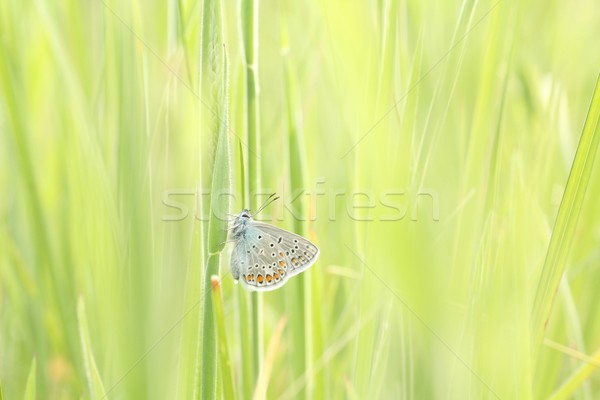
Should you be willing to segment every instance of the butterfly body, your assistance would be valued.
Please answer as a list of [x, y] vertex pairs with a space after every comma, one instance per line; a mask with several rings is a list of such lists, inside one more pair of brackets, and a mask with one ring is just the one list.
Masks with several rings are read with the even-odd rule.
[[312, 243], [301, 236], [269, 224], [254, 221], [249, 211], [245, 209], [236, 216], [231, 227], [231, 238], [235, 243], [231, 258], [231, 272], [234, 279], [242, 282], [245, 287], [251, 290], [264, 291], [273, 290], [282, 286], [291, 277], [309, 268], [316, 260], [319, 254], [319, 249]]

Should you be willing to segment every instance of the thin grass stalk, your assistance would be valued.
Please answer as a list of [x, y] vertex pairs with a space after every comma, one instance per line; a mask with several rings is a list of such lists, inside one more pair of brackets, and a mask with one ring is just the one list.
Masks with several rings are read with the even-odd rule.
[[[252, 396], [255, 379], [253, 367], [254, 367], [253, 361], [252, 335], [247, 334], [239, 335], [241, 351], [241, 375], [239, 381], [239, 391], [244, 399], [248, 399]], [[239, 320], [239, 332], [252, 332], [250, 304], [250, 292], [243, 290], [236, 290]], [[239, 180], [238, 178], [240, 192], [242, 196], [241, 209], [247, 204], [249, 196], [247, 192], [247, 179], [246, 175], [247, 171], [244, 167], [244, 149], [241, 141], [238, 141], [239, 145], [238, 151], [239, 161]]]
[[[258, 0], [241, 0], [241, 21], [243, 44], [243, 52], [246, 71], [246, 124], [248, 143], [248, 182], [246, 186], [250, 195], [248, 202], [248, 208], [255, 210], [259, 207], [257, 195], [261, 187], [260, 156], [260, 130], [258, 89]], [[251, 295], [253, 352], [253, 384], [256, 380], [262, 363], [263, 345], [262, 316], [262, 297], [254, 291]]]
[[36, 390], [37, 386], [36, 381], [37, 381], [36, 376], [37, 372], [36, 363], [35, 357], [32, 361], [30, 369], [25, 388], [24, 393], [24, 400], [36, 400]]
[[[321, 303], [318, 297], [319, 291], [313, 292], [311, 282], [312, 270], [307, 273], [301, 274], [295, 278], [295, 283], [289, 287], [287, 294], [287, 302], [291, 317], [290, 323], [291, 327], [290, 332], [291, 339], [294, 344], [294, 351], [292, 355], [292, 365], [294, 376], [297, 377], [308, 371], [306, 389], [297, 394], [299, 398], [318, 398], [323, 395], [322, 373], [318, 374], [319, 380], [315, 380], [315, 375], [309, 372], [314, 368], [315, 355], [323, 352], [320, 344], [321, 328], [319, 311]], [[300, 111], [297, 105], [296, 81], [289, 59], [289, 42], [285, 17], [282, 17], [282, 45], [284, 76], [284, 87], [287, 116], [290, 194], [293, 199], [306, 188], [306, 155], [299, 118]], [[294, 207], [296, 212], [301, 218], [295, 218], [293, 228], [295, 232], [303, 236], [307, 236], [307, 223], [303, 218], [307, 213], [305, 196], [300, 195], [295, 202]]]
[[256, 195], [261, 186], [260, 155], [260, 127], [258, 93], [259, 93], [258, 80], [258, 0], [242, 0], [242, 31], [244, 47], [244, 58], [246, 70], [246, 114], [248, 141], [248, 158], [247, 156], [249, 181], [247, 186], [250, 194], [249, 205], [252, 209], [257, 209], [259, 205]]
[[[377, 79], [377, 89], [375, 110], [379, 110], [383, 107], [388, 107], [389, 102], [395, 102], [392, 89], [395, 76], [397, 72], [394, 66], [394, 61], [397, 56], [396, 52], [398, 48], [396, 33], [398, 21], [398, 2], [391, 0], [385, 0], [381, 5], [380, 13], [382, 24], [381, 35], [379, 72]], [[369, 395], [382, 399], [381, 392], [385, 380], [389, 349], [389, 330], [391, 303], [388, 303], [381, 314], [377, 329], [374, 333], [375, 342], [373, 346], [371, 362], [371, 372], [369, 380]], [[388, 134], [390, 142], [398, 135]], [[395, 151], [391, 145], [390, 151]], [[395, 129], [388, 132], [395, 132]]]
[[287, 316], [282, 316], [279, 321], [273, 332], [267, 351], [263, 367], [260, 372], [257, 382], [253, 397], [254, 400], [266, 398], [271, 375], [277, 356], [280, 351], [281, 344], [281, 340], [285, 326], [287, 322]]
[[[298, 151], [298, 130], [296, 118], [296, 109], [292, 97], [294, 96], [292, 84], [291, 68], [289, 64], [289, 47], [286, 22], [284, 17], [282, 23], [282, 45], [284, 76], [284, 83], [287, 117], [290, 194], [293, 197], [298, 189], [302, 190], [304, 186], [304, 165], [303, 160]], [[294, 285], [290, 285], [288, 292], [290, 316], [290, 327], [291, 339], [294, 344], [294, 351], [292, 355], [292, 366], [295, 378], [306, 372], [306, 364], [310, 357], [306, 353], [306, 335], [303, 321], [305, 317], [305, 274], [301, 274], [295, 278]], [[301, 235], [305, 235], [305, 224], [300, 220], [294, 219], [294, 231]], [[294, 206], [299, 216], [304, 214], [304, 203], [301, 196]], [[304, 390], [298, 394], [298, 398], [305, 398]]]
[[[204, 100], [206, 97], [204, 91], [207, 86], [204, 81], [210, 82], [207, 77], [209, 68], [209, 60], [210, 56], [209, 51], [211, 42], [215, 40], [212, 27], [214, 23], [214, 0], [202, 0], [202, 12], [200, 32], [199, 77], [198, 82], [198, 95], [201, 100], [198, 105], [198, 111], [199, 119], [198, 123], [199, 129], [198, 139], [199, 169], [198, 187], [196, 191], [196, 213], [204, 216], [205, 206], [199, 193], [203, 188], [203, 172], [205, 163], [203, 159], [203, 141], [204, 139], [202, 133], [204, 129], [203, 118], [204, 108], [206, 104]], [[204, 307], [200, 307], [198, 321], [198, 341], [196, 347], [196, 356], [195, 377], [193, 398], [199, 398], [202, 378], [201, 361], [203, 358], [203, 347], [202, 343], [204, 336], [203, 328], [204, 312]], [[204, 220], [198, 221], [198, 227], [200, 235], [200, 267], [202, 271], [200, 275], [200, 287], [204, 289], [206, 286], [206, 280], [205, 270], [208, 252], [207, 247], [207, 231]], [[200, 296], [204, 296], [206, 292], [201, 289]]]
[[306, 321], [307, 349], [307, 370], [311, 373], [311, 377], [307, 386], [310, 392], [312, 390], [309, 397], [315, 399], [328, 398], [324, 369], [316, 370], [316, 364], [325, 350], [323, 340], [322, 307], [321, 286], [319, 285], [322, 281], [320, 278], [319, 271], [315, 269], [311, 269], [308, 274], [308, 279], [305, 280], [305, 285], [304, 289], [305, 297], [305, 307], [307, 311], [305, 314]]
[[374, 396], [374, 398], [383, 398], [382, 391], [385, 385], [386, 368], [388, 364], [389, 358], [390, 341], [389, 328], [392, 312], [391, 302], [384, 306], [384, 310], [381, 314], [382, 319], [378, 326], [377, 337], [374, 344], [373, 351], [372, 378], [370, 390], [370, 394]]
[[[115, 132], [140, 132], [134, 135], [119, 134], [115, 137], [117, 172], [116, 177], [117, 195], [120, 201], [118, 212], [124, 221], [123, 230], [131, 235], [131, 239], [127, 246], [127, 258], [125, 262], [128, 276], [124, 281], [126, 300], [134, 312], [125, 322], [131, 330], [147, 327], [152, 317], [147, 303], [151, 297], [151, 286], [154, 274], [147, 271], [152, 270], [153, 260], [148, 248], [151, 238], [151, 222], [149, 204], [149, 186], [139, 184], [146, 181], [149, 157], [147, 152], [140, 152], [139, 148], [147, 149], [149, 139], [141, 132], [146, 132], [144, 95], [143, 90], [143, 77], [140, 73], [144, 56], [142, 52], [124, 51], [123, 56], [124, 64], [118, 65], [114, 83], [120, 111], [115, 118]], [[134, 369], [128, 377], [128, 383], [124, 388], [127, 397], [147, 398], [152, 391], [147, 384], [149, 365], [145, 364]], [[128, 364], [136, 361], [137, 355], [146, 351], [148, 336], [143, 328], [142, 341], [138, 335], [127, 335], [125, 339], [129, 351], [124, 353]], [[117, 36], [115, 45], [134, 50], [137, 43], [132, 36]], [[127, 12], [136, 27], [135, 4]]]
[[173, 23], [176, 25], [177, 29], [176, 33], [184, 49], [183, 55], [185, 59], [186, 72], [188, 80], [193, 87], [195, 82], [194, 76], [192, 70], [191, 61], [189, 55], [191, 53], [189, 47], [189, 41], [186, 32], [187, 25], [186, 20], [184, 14], [184, 6], [182, 0], [173, 0], [173, 11], [176, 15], [173, 19], [177, 21]]
[[[377, 81], [377, 92], [376, 99], [379, 101], [383, 100], [386, 107], [389, 101], [390, 93], [389, 88], [389, 84], [392, 80], [392, 74], [394, 62], [393, 58], [395, 49], [394, 44], [397, 13], [397, 1], [385, 0], [382, 5], [381, 16], [382, 21], [381, 40], [381, 47], [379, 69]], [[377, 103], [376, 108], [381, 107]]]
[[251, 303], [252, 330], [253, 346], [252, 344], [253, 354], [252, 360], [253, 362], [253, 382], [257, 381], [259, 372], [262, 366], [263, 350], [262, 304], [262, 297], [257, 293], [250, 293]]
[[576, 391], [583, 385], [593, 372], [597, 371], [600, 365], [600, 349], [591, 357], [585, 357], [589, 359], [569, 376], [563, 384], [553, 392], [549, 398], [551, 400], [556, 400], [571, 399]]
[[[204, 303], [204, 309], [202, 321], [202, 347], [201, 362], [200, 395], [202, 400], [209, 400], [217, 398], [217, 345], [215, 328], [214, 323], [214, 314], [212, 302], [210, 295], [210, 287], [205, 287], [210, 284], [210, 279], [205, 278]], [[208, 256], [206, 275], [217, 274], [219, 269], [220, 255], [216, 254]]]
[[211, 279], [212, 295], [213, 309], [218, 335], [219, 368], [222, 385], [222, 392], [225, 399], [236, 399], [234, 387], [233, 372], [231, 360], [229, 354], [225, 323], [221, 285], [218, 276], [212, 276]]
[[494, 138], [492, 148], [493, 150], [489, 166], [489, 178], [488, 189], [485, 195], [486, 198], [484, 211], [491, 212], [497, 201], [499, 173], [499, 157], [502, 147], [502, 136], [501, 134], [504, 122], [504, 118], [507, 94], [510, 79], [513, 72], [513, 62], [514, 56], [518, 42], [519, 32], [518, 30], [520, 17], [520, 11], [517, 16], [516, 28], [513, 32], [512, 41], [508, 61], [508, 67], [503, 80], [499, 114], [495, 128]]
[[[583, 334], [583, 327], [571, 286], [567, 277], [566, 273], [561, 280], [559, 289], [561, 294], [561, 302], [565, 312], [567, 331], [566, 340], [573, 348], [574, 354], [585, 356], [586, 355], [574, 349], [579, 349], [583, 351], [586, 348], [585, 341]], [[582, 391], [584, 394], [584, 398], [591, 398], [591, 382], [586, 380], [583, 384]], [[577, 358], [571, 360], [569, 367], [575, 367], [578, 363]], [[548, 346], [550, 341], [544, 339], [544, 345]], [[588, 357], [587, 362], [593, 358]], [[598, 362], [596, 366], [600, 366]]]
[[80, 297], [78, 302], [77, 311], [79, 329], [81, 345], [81, 349], [83, 354], [84, 363], [90, 399], [94, 399], [101, 400], [106, 398], [106, 392], [97, 367], [91, 344], [91, 342], [85, 309], [84, 299]]
[[[208, 260], [205, 274], [204, 309], [202, 327], [201, 386], [201, 393], [202, 399], [215, 399], [219, 390], [217, 386], [217, 349], [215, 323], [211, 292], [212, 286], [210, 276], [219, 274], [220, 255], [225, 246], [227, 236], [229, 204], [230, 200], [229, 194], [232, 189], [228, 117], [228, 72], [226, 54], [223, 46], [219, 50], [213, 46], [211, 58], [213, 71], [217, 73], [221, 69], [219, 88], [216, 102], [218, 107], [215, 120], [217, 136], [212, 169], [212, 175], [210, 199], [210, 212], [208, 230]], [[215, 30], [220, 29], [220, 4], [214, 3], [214, 20]], [[222, 66], [218, 63], [222, 61]]]
[[586, 120], [559, 209], [552, 235], [536, 292], [531, 319], [532, 351], [532, 361], [535, 372], [538, 359], [546, 325], [551, 313], [554, 299], [562, 276], [565, 270], [568, 256], [579, 217], [600, 140], [600, 76], [599, 74]]
[[[33, 225], [32, 232], [36, 251], [34, 253], [35, 258], [34, 269], [35, 279], [41, 281], [45, 270], [51, 270], [52, 260], [51, 248], [47, 239], [47, 225], [44, 215], [31, 159], [28, 140], [29, 134], [24, 113], [26, 109], [17, 94], [22, 91], [19, 72], [11, 61], [15, 58], [13, 50], [8, 47], [8, 43], [0, 41], [0, 93], [2, 100], [2, 107], [5, 111], [7, 121], [6, 125], [14, 145], [20, 178], [24, 184], [27, 194], [26, 199]], [[37, 355], [41, 360], [46, 358], [46, 345], [47, 335], [42, 335], [43, 329], [35, 332], [36, 343], [41, 346]], [[43, 328], [43, 310], [39, 307], [34, 307], [35, 319], [39, 328]], [[53, 296], [47, 293], [47, 285], [39, 285], [40, 297], [49, 301]], [[52, 286], [55, 290], [57, 285], [54, 274], [50, 273]], [[59, 311], [62, 317], [62, 307], [59, 307]]]
[[[366, 325], [357, 336], [354, 350], [353, 369], [351, 374], [354, 388], [360, 396], [365, 397], [369, 395], [369, 387], [371, 380], [371, 373], [373, 362], [373, 351], [376, 335], [376, 323]], [[368, 154], [363, 147], [357, 146], [352, 153], [351, 159], [352, 164], [349, 168], [353, 177], [350, 190], [354, 192], [365, 186], [370, 187], [373, 183], [370, 172], [366, 173], [372, 167], [367, 165], [368, 161]], [[375, 281], [368, 279], [362, 279], [360, 294], [357, 298], [358, 315], [361, 320], [373, 309], [377, 307], [371, 294], [380, 289]], [[365, 93], [374, 98], [379, 98], [379, 84], [381, 77], [377, 76], [373, 77], [372, 74], [385, 73], [385, 69], [380, 69], [380, 62], [385, 59], [386, 53], [384, 47], [373, 50], [380, 52], [380, 56], [373, 58], [373, 62], [370, 66]], [[367, 226], [354, 223], [352, 227], [353, 233], [353, 246], [359, 258], [364, 260], [367, 256]], [[388, 18], [387, 14], [389, 2], [380, 2], [375, 5], [382, 10], [377, 13], [384, 18]], [[378, 99], [374, 104], [365, 105], [369, 110], [368, 114], [378, 114], [383, 111], [378, 109], [379, 105]], [[355, 257], [351, 262], [356, 262], [363, 270], [363, 278], [367, 273], [360, 262]], [[385, 29], [381, 30], [382, 35], [381, 44], [387, 42], [384, 38]], [[364, 132], [356, 132], [359, 137]]]

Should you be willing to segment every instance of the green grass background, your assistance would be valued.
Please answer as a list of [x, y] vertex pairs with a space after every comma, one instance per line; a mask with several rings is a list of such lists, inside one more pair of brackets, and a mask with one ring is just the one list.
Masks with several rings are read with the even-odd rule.
[[[83, 1], [3, 0], [0, 9], [0, 399], [31, 399], [350, 398], [430, 399], [595, 398], [600, 397], [600, 164], [593, 162], [599, 136], [600, 100], [590, 107], [600, 67], [600, 4], [596, 1], [471, 1], [353, 0], [259, 1], [253, 18], [251, 0]], [[309, 237], [322, 249], [314, 267], [276, 292], [250, 296], [229, 276], [229, 246], [222, 253], [225, 223], [213, 215], [261, 203], [251, 193], [259, 190], [284, 196], [262, 213], [264, 218]], [[293, 204], [307, 220], [297, 221], [284, 205], [300, 187], [308, 194]], [[183, 220], [171, 221], [175, 210], [164, 205], [164, 199], [180, 201], [190, 212]], [[218, 190], [235, 190], [238, 196], [229, 203], [213, 195]], [[222, 276], [212, 294], [210, 275]]]

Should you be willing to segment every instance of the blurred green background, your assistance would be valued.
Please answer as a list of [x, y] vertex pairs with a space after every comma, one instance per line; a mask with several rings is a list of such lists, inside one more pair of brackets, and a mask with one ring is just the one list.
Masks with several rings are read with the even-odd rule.
[[[555, 398], [595, 399], [600, 397], [600, 207], [600, 164], [593, 165], [600, 105], [590, 108], [600, 64], [600, 4], [596, 1], [473, 1], [353, 0], [259, 1], [252, 31], [251, 0], [83, 1], [3, 0], [0, 6], [0, 378], [3, 399], [83, 399], [298, 398], [480, 399]], [[230, 244], [219, 257], [222, 288], [214, 297], [206, 290], [209, 243], [207, 218], [220, 206], [208, 194], [212, 188], [236, 191], [229, 212], [258, 203], [267, 196], [248, 198], [248, 192], [277, 193], [284, 197], [264, 211], [261, 218], [310, 237], [322, 250], [317, 264], [276, 292], [250, 296], [228, 274]], [[587, 115], [590, 143], [580, 146], [581, 168], [572, 167]], [[206, 334], [214, 330], [225, 354], [207, 348]], [[243, 44], [255, 50], [254, 68], [247, 68]], [[304, 220], [298, 221], [288, 207], [291, 201]], [[568, 180], [570, 171], [582, 172], [581, 181]], [[247, 79], [256, 70], [257, 86]]]

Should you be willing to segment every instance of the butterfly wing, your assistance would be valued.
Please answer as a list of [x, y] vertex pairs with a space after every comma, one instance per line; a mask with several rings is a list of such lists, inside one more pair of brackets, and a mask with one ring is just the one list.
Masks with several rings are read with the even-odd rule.
[[267, 291], [276, 289], [283, 285], [289, 276], [288, 269], [285, 259], [279, 252], [273, 252], [274, 248], [270, 247], [265, 234], [262, 234], [249, 226], [243, 238], [239, 239], [232, 253], [231, 260], [231, 269], [234, 279], [239, 279], [245, 287], [251, 290], [263, 291]]
[[300, 236], [268, 224], [254, 222], [246, 228], [245, 236], [239, 240], [233, 251], [231, 259], [231, 271], [235, 279], [240, 279], [245, 286], [251, 290], [264, 291], [274, 290], [282, 286], [290, 276], [296, 275], [311, 266], [315, 261], [319, 253], [318, 248], [308, 240]]
[[233, 279], [239, 280], [241, 273], [245, 273], [245, 271], [249, 264], [249, 258], [246, 252], [246, 245], [244, 241], [238, 240], [232, 252], [230, 260], [230, 268]]
[[[319, 253], [319, 249], [314, 244], [304, 237], [277, 227], [266, 223], [256, 222], [252, 224], [253, 232], [257, 240], [264, 241], [270, 250], [269, 255], [274, 253], [282, 259], [287, 267], [286, 271], [292, 276], [300, 273], [309, 268], [317, 260]], [[262, 235], [262, 239], [257, 238]]]

